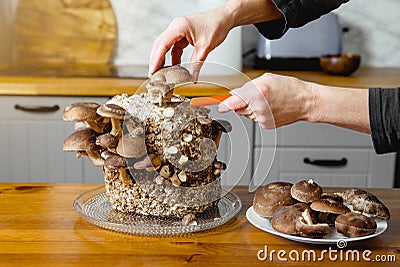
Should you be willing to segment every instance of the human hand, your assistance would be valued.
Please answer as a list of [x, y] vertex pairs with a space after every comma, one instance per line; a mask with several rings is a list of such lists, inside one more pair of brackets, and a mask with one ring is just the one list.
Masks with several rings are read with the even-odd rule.
[[202, 61], [204, 61], [210, 52], [223, 42], [233, 25], [230, 14], [225, 7], [221, 7], [205, 12], [190, 16], [174, 18], [165, 31], [154, 41], [150, 57], [149, 70], [149, 76], [163, 66], [165, 62], [165, 54], [172, 48], [171, 52], [172, 58], [172, 65], [180, 64], [184, 48], [191, 44], [194, 48], [190, 61], [192, 63], [189, 70], [197, 81], [200, 70]]
[[298, 121], [308, 119], [314, 102], [312, 84], [293, 77], [289, 77], [267, 73], [247, 83], [243, 87], [231, 91], [232, 96], [221, 103], [218, 108], [219, 112], [224, 113], [233, 110], [239, 115], [245, 116], [259, 123], [264, 129], [272, 129]]

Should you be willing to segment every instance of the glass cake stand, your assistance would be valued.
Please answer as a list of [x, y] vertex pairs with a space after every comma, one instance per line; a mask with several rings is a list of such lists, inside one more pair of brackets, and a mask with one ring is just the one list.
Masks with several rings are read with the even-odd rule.
[[202, 231], [215, 228], [224, 224], [234, 217], [242, 209], [242, 204], [239, 197], [235, 194], [231, 192], [226, 192], [215, 207], [209, 209], [202, 213], [196, 215], [197, 225], [182, 225], [181, 219], [150, 216], [141, 215], [136, 213], [123, 213], [115, 210], [107, 199], [104, 186], [85, 192], [76, 198], [73, 204], [76, 211], [81, 215], [90, 223], [103, 228], [119, 232], [142, 235], [160, 236], [165, 235], [178, 235]]

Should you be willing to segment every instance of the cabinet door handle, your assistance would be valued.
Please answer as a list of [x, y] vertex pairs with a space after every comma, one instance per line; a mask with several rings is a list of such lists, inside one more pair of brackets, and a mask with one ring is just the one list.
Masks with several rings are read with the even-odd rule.
[[345, 158], [343, 158], [339, 160], [320, 160], [322, 159], [311, 160], [308, 158], [304, 158], [303, 162], [307, 164], [315, 165], [318, 166], [337, 167], [343, 167], [347, 165], [348, 160]]
[[60, 109], [59, 105], [49, 106], [24, 106], [17, 104], [13, 107], [17, 110], [20, 110], [25, 112], [36, 113], [50, 113], [58, 111]]

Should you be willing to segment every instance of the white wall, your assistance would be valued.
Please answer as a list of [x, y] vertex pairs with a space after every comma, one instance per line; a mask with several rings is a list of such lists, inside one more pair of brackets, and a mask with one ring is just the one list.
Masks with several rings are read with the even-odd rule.
[[400, 67], [400, 0], [382, 0], [376, 1], [352, 0], [339, 8], [335, 13], [339, 15], [341, 26], [351, 28], [347, 35], [344, 35], [343, 42], [343, 48], [345, 52], [353, 52], [360, 53], [362, 57], [362, 65], [381, 67]]
[[[227, 0], [171, 0], [167, 1], [149, 0], [145, 1], [141, 0], [111, 0], [112, 5], [116, 16], [118, 28], [118, 43], [115, 64], [120, 65], [128, 65], [132, 64], [139, 65], [148, 65], [150, 53], [154, 39], [165, 29], [174, 17], [196, 13], [210, 9], [222, 4]], [[211, 62], [223, 63], [228, 65], [237, 69], [241, 69], [242, 64], [241, 57], [241, 29], [238, 28], [231, 32], [223, 44], [215, 50], [208, 56], [207, 60]], [[182, 58], [182, 62], [189, 62], [192, 50], [190, 46], [184, 52]], [[170, 64], [170, 58], [168, 53], [166, 65]]]

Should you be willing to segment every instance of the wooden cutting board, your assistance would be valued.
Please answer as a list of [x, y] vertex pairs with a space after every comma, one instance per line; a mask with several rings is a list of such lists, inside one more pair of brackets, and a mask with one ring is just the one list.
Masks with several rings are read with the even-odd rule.
[[39, 61], [43, 62], [94, 63], [109, 63], [112, 58], [116, 36], [116, 20], [109, 0], [19, 0], [15, 18], [14, 31], [15, 42], [17, 46], [18, 58], [20, 62], [32, 62]]

